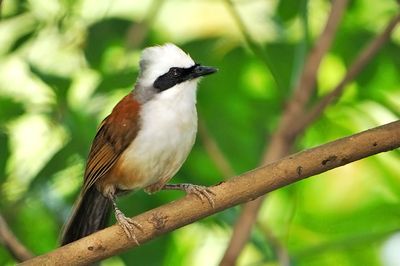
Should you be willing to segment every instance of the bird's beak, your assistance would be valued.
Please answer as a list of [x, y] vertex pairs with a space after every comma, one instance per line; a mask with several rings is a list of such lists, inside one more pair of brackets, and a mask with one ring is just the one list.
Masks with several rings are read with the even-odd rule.
[[198, 65], [200, 64], [196, 64], [196, 65], [194, 68], [192, 74], [191, 72], [191, 77], [192, 79], [212, 74], [218, 71], [218, 69], [213, 67]]

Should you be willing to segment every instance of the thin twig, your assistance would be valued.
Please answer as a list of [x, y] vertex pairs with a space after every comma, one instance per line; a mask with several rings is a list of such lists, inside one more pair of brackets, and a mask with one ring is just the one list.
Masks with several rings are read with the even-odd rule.
[[[292, 97], [288, 103], [287, 107], [284, 111], [277, 130], [272, 136], [269, 147], [266, 148], [262, 159], [262, 164], [274, 161], [281, 158], [289, 153], [294, 143], [297, 136], [292, 126], [303, 112], [304, 109], [315, 88], [315, 78], [318, 68], [323, 57], [328, 50], [335, 34], [342, 15], [347, 4], [347, 0], [337, 0], [332, 3], [331, 11], [324, 29], [316, 43], [315, 47], [310, 53]], [[221, 261], [221, 265], [232, 265], [237, 259], [244, 247], [247, 241], [258, 214], [260, 208], [264, 198], [260, 198], [245, 205], [235, 224], [233, 233], [226, 251]]]
[[290, 115], [293, 116], [298, 116], [298, 112], [303, 111], [305, 106], [309, 101], [315, 89], [315, 83], [318, 69], [323, 58], [330, 48], [343, 14], [347, 5], [347, 0], [336, 0], [333, 1], [331, 10], [324, 29], [316, 42], [307, 59], [297, 85], [294, 91], [293, 99], [288, 106], [288, 111], [297, 115]]
[[21, 243], [13, 233], [2, 216], [0, 214], [0, 241], [9, 251], [16, 261], [21, 262], [30, 259], [34, 257], [32, 253], [24, 246]]
[[[372, 129], [292, 155], [263, 167], [255, 169], [217, 185], [209, 188], [215, 195], [215, 208], [211, 207], [207, 202], [200, 201], [195, 195], [190, 195], [132, 218], [142, 225], [142, 230], [135, 232], [139, 243], [145, 243], [161, 235], [233, 206], [252, 200], [271, 191], [303, 179], [378, 153], [391, 150], [400, 147], [400, 120], [389, 124]], [[127, 238], [120, 226], [115, 225], [57, 249], [49, 253], [27, 261], [22, 265], [85, 265], [120, 253], [137, 245], [135, 241]]]
[[376, 54], [387, 40], [390, 38], [391, 34], [397, 25], [400, 21], [400, 14], [399, 14], [391, 20], [388, 24], [383, 32], [372, 40], [360, 53], [349, 68], [345, 76], [333, 90], [324, 97], [303, 116], [301, 118], [296, 126], [294, 126], [298, 132], [301, 131], [309, 125], [322, 114], [326, 107], [330, 104], [342, 94], [344, 89], [348, 82], [354, 79], [363, 69], [367, 64]]

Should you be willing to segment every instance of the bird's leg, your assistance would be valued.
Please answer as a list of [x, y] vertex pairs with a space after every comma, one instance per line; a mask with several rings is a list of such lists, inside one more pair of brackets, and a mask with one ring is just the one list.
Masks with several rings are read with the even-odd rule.
[[215, 197], [215, 193], [213, 192], [208, 188], [204, 186], [191, 184], [187, 183], [183, 183], [179, 184], [166, 184], [160, 189], [165, 190], [180, 190], [184, 191], [188, 194], [193, 194], [198, 197], [203, 202], [206, 198], [210, 204], [214, 209], [215, 205], [215, 202], [213, 198], [214, 195]]
[[129, 238], [134, 240], [137, 245], [139, 245], [139, 243], [133, 231], [134, 227], [139, 228], [137, 229], [142, 230], [142, 225], [139, 223], [130, 218], [125, 216], [123, 212], [119, 209], [116, 203], [116, 200], [114, 195], [109, 195], [108, 197], [112, 203], [114, 209], [116, 220], [127, 236]]

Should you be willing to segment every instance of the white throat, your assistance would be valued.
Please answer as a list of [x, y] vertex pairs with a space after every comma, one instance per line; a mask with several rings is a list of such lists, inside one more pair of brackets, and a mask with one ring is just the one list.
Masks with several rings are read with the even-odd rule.
[[145, 104], [159, 105], [164, 106], [164, 105], [169, 106], [173, 105], [175, 109], [182, 109], [179, 111], [190, 111], [185, 109], [190, 109], [195, 108], [196, 100], [197, 84], [197, 80], [191, 80], [176, 85], [173, 87], [155, 95], [149, 102]]

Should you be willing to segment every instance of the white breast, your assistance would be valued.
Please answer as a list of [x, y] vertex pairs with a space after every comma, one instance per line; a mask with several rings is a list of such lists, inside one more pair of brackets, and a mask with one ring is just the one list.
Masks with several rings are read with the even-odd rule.
[[154, 98], [143, 104], [141, 111], [141, 128], [135, 139], [127, 149], [124, 155], [123, 167], [128, 171], [136, 171], [135, 175], [139, 177], [140, 183], [124, 189], [142, 188], [155, 183], [161, 179], [170, 179], [179, 169], [187, 157], [194, 143], [197, 130], [196, 91], [197, 85], [195, 81], [192, 81], [179, 84], [170, 89], [156, 95]]

